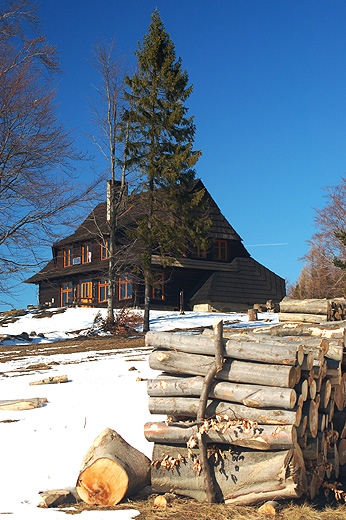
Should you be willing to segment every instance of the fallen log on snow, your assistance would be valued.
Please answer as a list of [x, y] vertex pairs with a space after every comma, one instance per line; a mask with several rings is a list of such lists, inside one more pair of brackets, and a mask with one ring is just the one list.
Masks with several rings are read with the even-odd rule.
[[[300, 449], [287, 450], [271, 452], [245, 450], [232, 447], [232, 450], [226, 450], [215, 448], [209, 459], [212, 472], [217, 484], [217, 500], [229, 503], [249, 505], [261, 501], [273, 498], [290, 499], [300, 497], [306, 490], [306, 476], [304, 462]], [[152, 473], [152, 486], [154, 491], [162, 493], [174, 490], [175, 493], [191, 497], [201, 501], [206, 500], [206, 493], [204, 488], [203, 471], [200, 467], [198, 455], [198, 450], [193, 450], [179, 446], [155, 444], [153, 452]]]
[[68, 376], [66, 375], [62, 375], [58, 376], [53, 376], [36, 381], [33, 381], [28, 384], [31, 386], [37, 385], [54, 384], [58, 384], [68, 382]]
[[76, 490], [79, 497], [88, 504], [93, 505], [112, 506], [118, 504], [124, 497], [134, 495], [150, 483], [150, 460], [142, 453], [127, 443], [118, 433], [113, 430], [106, 428], [94, 441], [84, 457], [81, 470], [77, 479]]
[[43, 407], [48, 401], [47, 398], [24, 398], [26, 399], [4, 400], [0, 400], [0, 410], [8, 411], [9, 410], [17, 411], [26, 410]]

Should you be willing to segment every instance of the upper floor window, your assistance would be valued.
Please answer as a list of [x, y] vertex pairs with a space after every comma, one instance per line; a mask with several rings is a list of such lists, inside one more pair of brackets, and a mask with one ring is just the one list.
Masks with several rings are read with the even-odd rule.
[[132, 297], [132, 279], [131, 275], [126, 273], [120, 277], [118, 281], [119, 293], [119, 300], [131, 299]]
[[64, 267], [68, 267], [72, 265], [73, 261], [73, 247], [71, 246], [67, 246], [69, 247], [64, 248], [63, 253], [63, 265]]
[[101, 260], [105, 260], [109, 259], [110, 253], [110, 239], [106, 239], [100, 246], [100, 258]]
[[214, 260], [227, 261], [228, 259], [228, 253], [227, 240], [215, 240], [213, 247], [213, 258]]
[[197, 251], [197, 258], [202, 258], [206, 259], [207, 258], [207, 254], [208, 252], [206, 248], [202, 248], [198, 246]]
[[151, 297], [156, 300], [164, 300], [165, 296], [164, 295], [164, 274], [162, 273], [158, 273], [155, 278], [152, 284], [151, 293]]
[[92, 261], [92, 247], [91, 243], [87, 243], [82, 245], [81, 254], [81, 258], [82, 264], [89, 263]]

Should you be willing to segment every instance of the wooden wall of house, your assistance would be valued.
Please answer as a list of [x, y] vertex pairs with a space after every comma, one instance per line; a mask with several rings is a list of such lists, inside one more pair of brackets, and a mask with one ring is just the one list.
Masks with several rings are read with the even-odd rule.
[[41, 282], [39, 285], [39, 305], [48, 305], [54, 307], [60, 307], [60, 285], [52, 282]]
[[192, 296], [209, 277], [212, 272], [203, 270], [182, 268], [177, 268], [173, 269], [167, 269], [167, 273], [165, 275], [165, 300], [161, 303], [172, 308], [179, 308], [180, 298], [180, 293], [183, 289], [184, 294], [185, 310], [189, 310], [188, 302]]

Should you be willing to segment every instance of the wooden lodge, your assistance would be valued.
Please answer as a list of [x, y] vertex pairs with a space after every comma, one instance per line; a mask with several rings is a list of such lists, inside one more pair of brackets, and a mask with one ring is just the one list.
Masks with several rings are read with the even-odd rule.
[[[161, 309], [178, 309], [183, 293], [185, 309], [199, 308], [222, 311], [234, 311], [245, 310], [257, 303], [265, 304], [269, 300], [279, 303], [285, 295], [285, 280], [253, 259], [242, 243], [242, 239], [222, 214], [214, 200], [199, 179], [197, 183], [198, 189], [204, 188], [212, 224], [210, 230], [210, 248], [206, 251], [193, 251], [180, 258], [176, 258], [172, 265], [164, 267], [158, 255], [152, 255], [152, 263], [155, 273], [155, 280], [151, 289], [151, 307]], [[107, 218], [107, 203], [103, 202], [97, 205], [75, 232], [52, 246], [52, 258], [42, 270], [27, 280], [27, 283], [39, 284], [39, 304], [55, 307], [81, 306], [107, 307], [108, 291], [109, 229]], [[145, 296], [143, 282], [134, 269], [137, 261], [132, 250], [132, 256], [121, 259], [121, 255], [125, 256], [124, 249], [116, 244], [116, 248], [121, 268], [117, 273], [116, 307], [131, 306], [141, 307]], [[135, 222], [135, 214], [138, 209], [134, 210], [136, 195], [128, 195], [118, 225], [119, 245], [126, 235], [121, 225]]]

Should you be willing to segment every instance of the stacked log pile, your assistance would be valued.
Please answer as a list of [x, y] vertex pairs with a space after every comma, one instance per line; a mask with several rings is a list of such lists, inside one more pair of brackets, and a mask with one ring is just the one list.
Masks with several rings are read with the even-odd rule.
[[297, 300], [286, 297], [280, 303], [279, 322], [299, 322], [314, 323], [318, 324], [327, 321], [341, 321], [346, 319], [346, 300], [342, 298], [328, 299], [313, 299]]
[[[345, 413], [346, 376], [343, 372], [344, 363], [344, 328], [330, 338], [308, 335], [273, 336], [267, 333], [224, 333], [222, 338], [223, 364], [209, 385], [204, 415], [201, 420], [199, 413], [207, 376], [214, 362], [214, 338], [208, 333], [190, 336], [175, 333], [147, 332], [145, 345], [154, 347], [149, 359], [150, 368], [161, 371], [157, 378], [148, 381], [149, 409], [152, 414], [165, 414], [167, 421], [152, 422], [145, 424], [145, 437], [154, 444], [151, 479], [154, 490], [160, 492], [171, 491], [200, 500], [208, 499], [203, 472], [209, 471], [212, 477], [215, 501], [247, 505], [274, 499], [290, 499], [306, 495], [312, 499], [326, 480], [338, 478], [342, 467], [346, 462], [346, 438]], [[206, 469], [201, 462], [201, 442], [206, 442], [209, 457]]]

